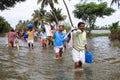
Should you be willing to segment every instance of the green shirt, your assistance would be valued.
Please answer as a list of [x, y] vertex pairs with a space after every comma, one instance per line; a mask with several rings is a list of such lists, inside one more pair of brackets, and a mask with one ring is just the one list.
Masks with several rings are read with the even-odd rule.
[[73, 46], [76, 50], [80, 51], [85, 49], [85, 45], [87, 44], [86, 33], [85, 31], [81, 32], [81, 30], [78, 30], [74, 31], [72, 35], [74, 36], [72, 36], [73, 40]]

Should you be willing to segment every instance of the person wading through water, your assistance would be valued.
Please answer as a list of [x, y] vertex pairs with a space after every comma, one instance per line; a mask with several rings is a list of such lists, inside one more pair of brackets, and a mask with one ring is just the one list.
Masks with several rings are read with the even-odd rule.
[[56, 54], [56, 59], [59, 59], [57, 58], [62, 57], [63, 52], [64, 52], [65, 43], [64, 36], [65, 38], [65, 33], [63, 32], [64, 30], [64, 26], [63, 25], [59, 25], [59, 30], [54, 33], [53, 38], [55, 39], [54, 46], [54, 50]]
[[85, 24], [83, 22], [79, 22], [78, 24], [78, 28], [73, 31], [72, 34], [73, 43], [72, 56], [74, 63], [76, 71], [78, 69], [79, 69], [83, 70], [82, 65], [83, 64], [85, 63], [85, 51], [88, 51], [87, 44], [86, 33], [84, 29], [85, 28]]

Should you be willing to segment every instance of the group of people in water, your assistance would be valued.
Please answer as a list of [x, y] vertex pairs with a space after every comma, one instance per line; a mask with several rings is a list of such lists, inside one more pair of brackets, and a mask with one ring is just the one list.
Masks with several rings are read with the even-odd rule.
[[9, 33], [8, 31], [8, 47], [14, 47], [14, 41], [15, 37], [20, 38], [18, 39], [26, 40], [28, 44], [28, 47], [33, 49], [34, 47], [34, 41], [37, 40], [38, 36], [40, 37], [40, 40], [42, 44], [42, 47], [46, 47], [48, 43], [49, 46], [50, 44], [54, 46], [55, 55], [55, 59], [58, 59], [63, 56], [61, 55], [63, 54], [66, 47], [67, 43], [71, 42], [72, 48], [72, 57], [74, 62], [75, 68], [76, 70], [80, 69], [84, 69], [82, 68], [82, 64], [86, 63], [85, 62], [85, 51], [88, 51], [87, 44], [86, 33], [84, 29], [85, 28], [85, 24], [83, 22], [79, 22], [77, 28], [75, 28], [69, 31], [68, 33], [64, 32], [64, 25], [60, 25], [58, 26], [58, 30], [51, 30], [53, 35], [54, 36], [47, 36], [46, 33], [45, 28], [42, 28], [41, 26], [41, 30], [40, 34], [34, 27], [32, 28], [30, 28], [26, 31], [21, 30], [20, 32], [14, 32], [13, 28]]

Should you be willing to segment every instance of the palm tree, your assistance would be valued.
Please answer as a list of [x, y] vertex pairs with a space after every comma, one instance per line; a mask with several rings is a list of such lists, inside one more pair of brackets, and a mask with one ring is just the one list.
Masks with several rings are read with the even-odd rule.
[[43, 21], [45, 21], [46, 10], [40, 9], [39, 10], [35, 10], [33, 14], [32, 13], [33, 19], [30, 21], [36, 24], [34, 25], [37, 26], [40, 24], [43, 24]]
[[120, 0], [112, 0], [111, 2], [111, 6], [113, 3], [117, 3], [118, 5], [118, 9], [120, 6]]
[[66, 8], [68, 15], [72, 28], [73, 26], [72, 20], [70, 15], [69, 10], [65, 1], [66, 0], [63, 0], [63, 2]]
[[[64, 15], [60, 12], [62, 12], [62, 9], [58, 8], [59, 9], [55, 9], [55, 13], [58, 20], [58, 21], [65, 20], [66, 19], [66, 15]], [[57, 23], [55, 19], [55, 17], [53, 11], [51, 11], [47, 13], [46, 18], [47, 22], [51, 23], [54, 22], [57, 24]]]
[[56, 16], [55, 11], [54, 3], [58, 4], [58, 0], [38, 0], [37, 4], [38, 2], [38, 4], [41, 3], [41, 8], [42, 10], [45, 6], [49, 5], [50, 6], [54, 16], [57, 23], [58, 23], [58, 20]]

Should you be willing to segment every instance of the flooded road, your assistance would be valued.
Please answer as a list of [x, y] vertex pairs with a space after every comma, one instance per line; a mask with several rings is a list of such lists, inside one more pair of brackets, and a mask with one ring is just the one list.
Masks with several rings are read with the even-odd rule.
[[28, 49], [27, 44], [26, 42], [20, 40], [19, 42], [20, 44], [20, 48], [19, 52], [16, 48], [12, 49], [8, 49], [7, 46], [7, 37], [0, 37], [0, 80], [120, 80], [120, 49], [116, 47], [110, 46], [111, 42], [108, 37], [97, 37], [92, 39], [88, 39], [88, 42], [89, 50], [93, 52], [93, 63], [92, 65], [88, 64], [86, 64], [82, 67], [84, 67], [84, 71], [80, 72], [73, 72], [72, 69], [74, 69], [74, 63], [73, 63], [71, 55], [70, 50], [65, 50], [65, 52], [62, 58], [57, 60], [54, 59], [55, 54], [53, 50], [53, 47], [42, 48], [41, 44], [38, 40], [38, 42], [35, 42], [35, 46], [34, 49]]

